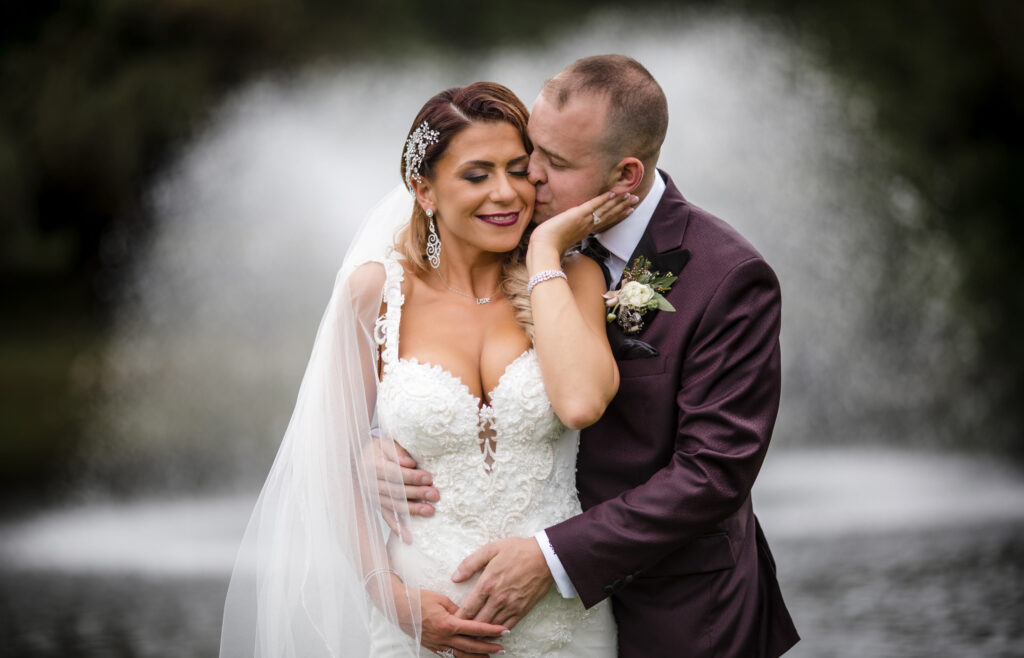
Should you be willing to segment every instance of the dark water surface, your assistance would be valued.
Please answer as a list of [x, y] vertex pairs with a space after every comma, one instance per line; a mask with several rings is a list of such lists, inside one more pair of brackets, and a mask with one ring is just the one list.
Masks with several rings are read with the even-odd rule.
[[59, 657], [189, 658], [217, 655], [221, 614], [228, 578], [166, 578], [131, 576], [74, 574], [29, 571], [3, 573], [0, 580], [0, 655], [20, 658]]
[[795, 657], [1007, 657], [1024, 655], [1024, 524], [1016, 523], [1004, 526], [987, 525], [871, 537], [854, 537], [824, 542], [781, 542], [776, 550], [783, 587], [803, 640], [789, 655]]
[[[1010, 657], [1024, 654], [1024, 523], [1016, 523], [826, 539], [773, 541], [784, 591], [804, 640], [789, 655], [795, 657]], [[127, 658], [199, 657], [216, 655], [226, 577], [206, 577], [87, 574], [5, 569], [0, 578], [0, 655], [16, 657], [119, 656]]]

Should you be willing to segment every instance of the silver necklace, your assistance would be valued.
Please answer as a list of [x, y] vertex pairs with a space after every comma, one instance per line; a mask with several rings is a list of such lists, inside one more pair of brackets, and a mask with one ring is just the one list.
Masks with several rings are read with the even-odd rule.
[[438, 276], [444, 286], [450, 291], [457, 294], [474, 300], [479, 305], [488, 303], [493, 300], [491, 296], [479, 298], [475, 296], [452, 287], [448, 284], [438, 269], [434, 269], [434, 271]]

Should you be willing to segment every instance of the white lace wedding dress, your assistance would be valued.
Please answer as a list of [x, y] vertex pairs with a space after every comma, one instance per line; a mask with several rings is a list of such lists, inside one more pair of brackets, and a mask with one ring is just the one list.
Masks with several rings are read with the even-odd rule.
[[[525, 351], [508, 366], [489, 396], [490, 404], [482, 404], [460, 380], [441, 367], [399, 357], [399, 328], [401, 320], [403, 268], [396, 260], [384, 260], [387, 273], [384, 294], [386, 313], [377, 321], [376, 340], [382, 347], [383, 372], [377, 399], [377, 414], [382, 431], [407, 449], [423, 469], [430, 471], [442, 495], [432, 518], [411, 517], [412, 545], [393, 538], [388, 548], [394, 567], [402, 574], [420, 574], [420, 581], [406, 584], [439, 592], [459, 603], [470, 592], [473, 582], [455, 584], [449, 579], [460, 561], [486, 542], [512, 536], [526, 536], [581, 512], [575, 488], [575, 464], [579, 432], [566, 429], [555, 415], [545, 392], [535, 350]], [[616, 655], [615, 626], [607, 601], [587, 611], [578, 599], [563, 599], [554, 587], [502, 642], [508, 656], [602, 657]], [[373, 656], [384, 656], [407, 640], [382, 622], [376, 629]], [[434, 655], [422, 648], [423, 656]]]

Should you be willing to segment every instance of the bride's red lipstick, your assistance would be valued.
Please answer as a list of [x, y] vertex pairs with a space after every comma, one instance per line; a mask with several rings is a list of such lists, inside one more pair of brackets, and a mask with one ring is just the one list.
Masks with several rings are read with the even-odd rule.
[[475, 216], [482, 221], [495, 226], [510, 226], [515, 224], [519, 218], [519, 212], [514, 212], [510, 213], [495, 214], [481, 215]]

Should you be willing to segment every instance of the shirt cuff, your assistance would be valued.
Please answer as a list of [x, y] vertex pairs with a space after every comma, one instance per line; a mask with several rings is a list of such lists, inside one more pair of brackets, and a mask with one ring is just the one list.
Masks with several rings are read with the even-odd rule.
[[548, 538], [545, 531], [541, 530], [534, 535], [534, 537], [538, 543], [542, 552], [548, 567], [554, 579], [557, 589], [563, 598], [569, 599], [578, 597], [578, 594]]

